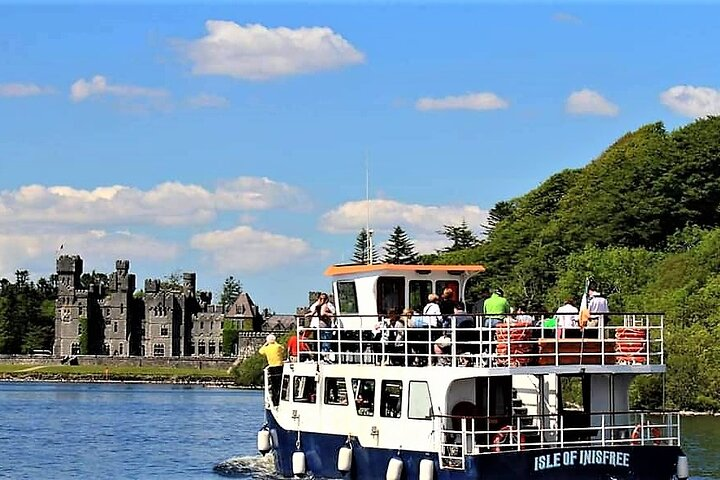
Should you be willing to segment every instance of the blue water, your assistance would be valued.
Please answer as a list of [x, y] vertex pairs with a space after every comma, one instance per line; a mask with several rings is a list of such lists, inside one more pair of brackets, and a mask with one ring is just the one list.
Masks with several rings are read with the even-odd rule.
[[[260, 392], [160, 385], [106, 384], [1, 383], [0, 391], [0, 478], [19, 479], [138, 479], [151, 478], [174, 479], [224, 479], [212, 469], [219, 464], [228, 467], [240, 479], [272, 478], [270, 456], [262, 459], [256, 456], [256, 433], [263, 420]], [[694, 478], [720, 480], [720, 418], [697, 417], [683, 419], [684, 440]]]

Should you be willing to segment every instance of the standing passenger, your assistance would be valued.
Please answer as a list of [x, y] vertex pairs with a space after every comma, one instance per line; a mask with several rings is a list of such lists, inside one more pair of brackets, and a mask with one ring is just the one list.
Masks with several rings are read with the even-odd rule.
[[282, 375], [284, 352], [284, 347], [276, 342], [276, 338], [274, 334], [267, 335], [265, 344], [259, 349], [259, 353], [266, 356], [268, 364], [268, 375], [271, 397], [273, 405], [277, 406], [279, 402], [280, 388], [280, 384]]

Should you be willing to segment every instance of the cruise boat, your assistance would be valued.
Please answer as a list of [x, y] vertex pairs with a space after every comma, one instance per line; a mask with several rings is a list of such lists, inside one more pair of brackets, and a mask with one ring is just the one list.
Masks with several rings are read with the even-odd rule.
[[[305, 476], [362, 480], [388, 479], [453, 480], [542, 479], [666, 480], [688, 478], [688, 461], [681, 448], [679, 412], [630, 409], [629, 391], [632, 380], [639, 375], [662, 375], [666, 370], [663, 337], [663, 315], [609, 313], [600, 327], [560, 331], [540, 315], [511, 315], [487, 323], [481, 314], [465, 313], [434, 319], [420, 314], [429, 294], [451, 289], [454, 301], [464, 302], [468, 279], [485, 271], [480, 265], [374, 265], [335, 265], [325, 271], [331, 279], [338, 327], [310, 328], [312, 336], [301, 339], [307, 350], [284, 363], [278, 392], [273, 393], [266, 369], [265, 422], [258, 433], [258, 450], [272, 453], [278, 475], [288, 478]], [[402, 323], [387, 323], [408, 307], [416, 312]], [[301, 330], [310, 326], [309, 318], [298, 317], [297, 326]], [[436, 322], [441, 328], [422, 327]]]

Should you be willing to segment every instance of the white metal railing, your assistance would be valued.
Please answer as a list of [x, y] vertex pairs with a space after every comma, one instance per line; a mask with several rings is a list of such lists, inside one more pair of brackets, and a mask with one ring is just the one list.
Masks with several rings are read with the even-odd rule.
[[[463, 322], [458, 325], [454, 316], [437, 317], [437, 322], [445, 322], [445, 327], [415, 327], [398, 324], [391, 326], [383, 323], [383, 317], [378, 317], [379, 328], [372, 330], [359, 330], [339, 328], [309, 328], [302, 325], [310, 320], [298, 317], [298, 330], [303, 332], [300, 337], [300, 356], [292, 360], [360, 364], [412, 366], [503, 367], [578, 365], [664, 365], [664, 318], [662, 314], [646, 313], [612, 313], [607, 316], [613, 320], [599, 327], [573, 328], [561, 328], [547, 324], [547, 318], [541, 315], [524, 314], [520, 317], [509, 316], [502, 319], [494, 319], [490, 316], [463, 314]], [[436, 319], [425, 316], [433, 324]]]
[[504, 451], [561, 448], [605, 447], [627, 445], [680, 445], [680, 412], [651, 412], [629, 411], [586, 414], [574, 412], [564, 415], [530, 415], [519, 417], [477, 417], [435, 416], [436, 430], [440, 432], [438, 447], [443, 468], [458, 468], [464, 465], [466, 455], [499, 453]]

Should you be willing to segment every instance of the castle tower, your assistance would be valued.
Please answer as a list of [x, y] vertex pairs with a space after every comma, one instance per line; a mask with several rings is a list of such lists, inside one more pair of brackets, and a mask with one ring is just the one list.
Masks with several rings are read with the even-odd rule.
[[129, 260], [116, 260], [116, 271], [110, 275], [108, 293], [100, 302], [100, 308], [104, 321], [104, 350], [106, 354], [117, 356], [128, 356], [132, 353], [136, 353], [139, 349], [141, 333], [139, 323], [134, 321], [133, 314], [133, 295], [135, 288], [135, 275], [129, 273], [130, 264]]

